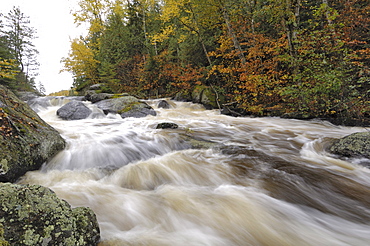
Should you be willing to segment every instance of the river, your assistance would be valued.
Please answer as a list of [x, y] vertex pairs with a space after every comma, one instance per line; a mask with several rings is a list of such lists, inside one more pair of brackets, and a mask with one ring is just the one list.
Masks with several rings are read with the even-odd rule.
[[[94, 112], [87, 120], [65, 121], [56, 117], [56, 111], [64, 102], [60, 99], [52, 99], [50, 106], [39, 109], [38, 113], [47, 122], [60, 132], [67, 143], [67, 147], [37, 171], [28, 172], [19, 183], [38, 184], [51, 188], [61, 198], [66, 200], [74, 207], [83, 206], [90, 207], [96, 213], [100, 228], [102, 240], [100, 245], [198, 246], [202, 245], [219, 246], [273, 246], [338, 245], [365, 246], [370, 244], [370, 170], [359, 164], [370, 160], [362, 159], [341, 160], [325, 150], [330, 141], [355, 132], [367, 130], [363, 128], [335, 126], [327, 122], [291, 120], [276, 118], [265, 118], [233, 117], [221, 115], [218, 110], [205, 110], [201, 105], [184, 102], [171, 101], [171, 109], [157, 108], [158, 100], [147, 101], [157, 111], [157, 116], [123, 119], [118, 115], [110, 114], [106, 116], [91, 104], [87, 104]], [[211, 148], [191, 148], [185, 136], [208, 142]], [[156, 129], [157, 123], [170, 122], [178, 124], [179, 129]]]

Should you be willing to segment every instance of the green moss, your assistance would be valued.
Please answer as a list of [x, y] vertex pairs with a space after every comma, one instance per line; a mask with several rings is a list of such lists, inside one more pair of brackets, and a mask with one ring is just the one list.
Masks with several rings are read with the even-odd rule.
[[131, 111], [132, 110], [139, 107], [139, 105], [143, 104], [140, 102], [132, 102], [130, 103], [126, 106], [120, 110], [119, 109], [118, 114], [120, 114]]

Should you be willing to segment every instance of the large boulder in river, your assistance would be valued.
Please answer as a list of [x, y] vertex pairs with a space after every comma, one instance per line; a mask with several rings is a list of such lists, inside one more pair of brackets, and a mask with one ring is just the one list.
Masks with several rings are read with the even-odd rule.
[[65, 142], [58, 132], [44, 121], [24, 102], [18, 99], [12, 91], [0, 85], [0, 174], [0, 182], [13, 182], [28, 171], [39, 169], [43, 163], [56, 154], [65, 147]]
[[195, 87], [192, 93], [192, 101], [195, 103], [199, 103], [203, 105], [207, 109], [213, 109], [220, 108], [220, 105], [224, 103], [224, 97], [219, 94], [218, 92], [211, 87], [204, 86], [200, 85]]
[[135, 97], [131, 96], [122, 96], [122, 97], [111, 99], [101, 101], [96, 103], [97, 107], [101, 109], [105, 114], [112, 113], [116, 114], [120, 114], [122, 118], [131, 117], [144, 117], [148, 115], [154, 115], [155, 117], [156, 113], [152, 107], [151, 107], [146, 103], [141, 101]]
[[65, 120], [78, 120], [87, 118], [92, 112], [83, 102], [77, 101], [71, 101], [66, 104], [57, 110], [57, 115], [61, 118]]
[[1, 203], [0, 210], [0, 230], [3, 226], [3, 239], [0, 238], [0, 245], [17, 245], [21, 246], [26, 245], [48, 245], [52, 246], [57, 245], [68, 245], [72, 246], [83, 245], [96, 245], [100, 239], [100, 233], [96, 217], [93, 211], [88, 208], [79, 207], [72, 209], [70, 205], [65, 201], [58, 198], [54, 192], [47, 188], [37, 185], [21, 185], [6, 183], [0, 184], [0, 199]]
[[363, 157], [370, 158], [370, 132], [358, 132], [337, 140], [331, 145], [329, 149], [332, 153], [343, 156], [350, 157]]

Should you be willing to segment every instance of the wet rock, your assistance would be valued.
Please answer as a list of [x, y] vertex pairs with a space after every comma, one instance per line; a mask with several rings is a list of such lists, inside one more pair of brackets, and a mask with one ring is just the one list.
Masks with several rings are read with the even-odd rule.
[[135, 97], [131, 96], [122, 96], [122, 97], [111, 99], [101, 101], [95, 104], [106, 114], [111, 113], [118, 114], [116, 113], [120, 114], [122, 118], [131, 117], [144, 117], [148, 115], [153, 115], [155, 117], [156, 113], [152, 107], [151, 107], [146, 103], [141, 101]]
[[161, 108], [168, 109], [172, 106], [165, 100], [160, 100], [158, 104], [158, 108]]
[[[9, 242], [10, 245], [17, 245], [21, 246], [26, 245], [48, 245], [52, 246], [57, 245], [97, 245], [100, 238], [99, 229], [95, 214], [91, 209], [79, 207], [72, 209], [70, 205], [65, 201], [58, 198], [54, 192], [47, 188], [36, 185], [21, 185], [6, 183], [2, 183], [0, 187], [1, 206], [0, 207], [0, 222], [3, 227], [3, 241]], [[1, 243], [1, 236], [0, 239], [0, 245], [6, 245]]]
[[157, 129], [177, 129], [178, 127], [178, 125], [174, 123], [165, 122], [163, 123], [159, 123], [156, 128]]
[[370, 158], [370, 132], [358, 132], [337, 140], [331, 145], [329, 149], [332, 153], [343, 156], [348, 157], [363, 157]]
[[15, 96], [13, 92], [6, 88], [0, 85], [0, 174], [0, 182], [14, 182], [28, 171], [39, 169], [43, 163], [52, 157], [65, 147], [65, 142], [58, 132], [44, 121], [24, 102]]
[[59, 109], [57, 111], [57, 115], [61, 118], [65, 120], [78, 120], [87, 118], [92, 112], [85, 104], [79, 101], [71, 101], [66, 104]]
[[149, 115], [156, 116], [156, 114], [155, 110], [145, 103], [138, 103], [140, 104], [135, 104], [130, 107], [129, 108], [127, 112], [125, 112], [121, 113], [121, 117], [124, 118], [130, 117], [139, 118], [145, 117]]

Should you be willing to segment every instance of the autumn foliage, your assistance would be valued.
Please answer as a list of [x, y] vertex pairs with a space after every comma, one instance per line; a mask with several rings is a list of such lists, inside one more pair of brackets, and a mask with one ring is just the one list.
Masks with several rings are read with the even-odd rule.
[[92, 84], [104, 82], [114, 91], [131, 93], [145, 97], [174, 96], [177, 92], [188, 93], [197, 85], [210, 86], [227, 98], [226, 104], [232, 102], [245, 111], [257, 115], [287, 115], [299, 113], [302, 118], [321, 117], [338, 117], [367, 118], [369, 113], [370, 73], [370, 25], [370, 5], [360, 0], [320, 0], [309, 1], [293, 0], [289, 1], [275, 0], [268, 1], [242, 0], [233, 1], [225, 0], [167, 0], [159, 1], [155, 0], [109, 1], [80, 0], [81, 9], [74, 14], [77, 24], [86, 23], [90, 26], [88, 36], [72, 41], [70, 55], [64, 59], [65, 69], [73, 73], [75, 77], [75, 86], [79, 91]]

